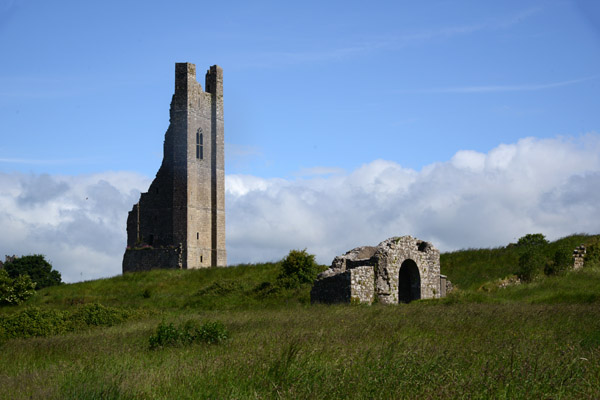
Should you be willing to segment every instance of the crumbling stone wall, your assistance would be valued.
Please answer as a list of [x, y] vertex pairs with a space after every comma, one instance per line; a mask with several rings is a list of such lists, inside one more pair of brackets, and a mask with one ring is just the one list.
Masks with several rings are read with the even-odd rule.
[[430, 243], [408, 236], [389, 238], [375, 247], [365, 246], [353, 249], [341, 256], [335, 257], [330, 268], [319, 275], [311, 291], [311, 301], [329, 303], [357, 301], [363, 303], [371, 303], [376, 300], [385, 304], [396, 304], [422, 298], [438, 298], [445, 294], [448, 282], [440, 273], [439, 251]]
[[583, 268], [584, 264], [586, 251], [586, 248], [583, 244], [574, 249], [573, 256], [573, 269], [576, 270]]

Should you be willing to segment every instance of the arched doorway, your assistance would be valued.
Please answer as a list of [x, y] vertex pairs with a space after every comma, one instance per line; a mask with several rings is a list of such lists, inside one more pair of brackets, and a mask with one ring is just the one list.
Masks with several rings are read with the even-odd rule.
[[399, 303], [409, 303], [410, 301], [420, 299], [421, 295], [421, 286], [419, 269], [415, 261], [408, 259], [401, 264], [399, 273], [398, 292], [398, 297]]

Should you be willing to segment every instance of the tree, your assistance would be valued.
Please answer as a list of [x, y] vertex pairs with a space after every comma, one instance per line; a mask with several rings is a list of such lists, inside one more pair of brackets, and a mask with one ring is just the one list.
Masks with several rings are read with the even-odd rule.
[[28, 275], [21, 275], [14, 279], [10, 278], [6, 270], [0, 268], [0, 304], [17, 305], [31, 297], [35, 292], [35, 283], [33, 283]]
[[520, 247], [532, 247], [544, 245], [548, 244], [548, 241], [546, 240], [544, 235], [540, 233], [534, 234], [528, 234], [518, 239], [517, 246]]
[[4, 267], [10, 278], [15, 279], [19, 276], [28, 275], [36, 285], [36, 289], [39, 289], [50, 286], [62, 284], [60, 272], [52, 269], [52, 265], [46, 261], [43, 255], [29, 255], [14, 259], [4, 264]]
[[315, 261], [315, 256], [306, 252], [306, 249], [302, 250], [291, 250], [287, 256], [281, 261], [281, 272], [277, 279], [282, 286], [289, 288], [294, 288], [306, 283], [312, 283], [316, 278], [321, 268]]

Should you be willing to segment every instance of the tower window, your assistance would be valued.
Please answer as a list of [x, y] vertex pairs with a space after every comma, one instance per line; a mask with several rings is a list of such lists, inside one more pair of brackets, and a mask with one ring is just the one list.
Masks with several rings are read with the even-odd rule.
[[199, 232], [197, 232], [197, 240], [199, 240]]
[[199, 128], [196, 134], [196, 158], [199, 159], [203, 159], [203, 133], [201, 128]]

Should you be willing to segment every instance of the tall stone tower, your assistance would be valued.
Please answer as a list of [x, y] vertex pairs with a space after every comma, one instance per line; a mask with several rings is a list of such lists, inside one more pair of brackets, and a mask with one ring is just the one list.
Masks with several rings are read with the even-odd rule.
[[196, 66], [189, 63], [177, 63], [175, 70], [175, 89], [170, 108], [170, 124], [164, 139], [164, 157], [160, 168], [148, 191], [141, 194], [140, 200], [129, 213], [127, 221], [128, 240], [123, 262], [123, 272], [163, 268], [180, 268], [187, 269], [226, 265], [225, 230], [224, 155], [223, 79], [221, 67], [214, 65], [207, 71], [204, 91], [196, 79]]

